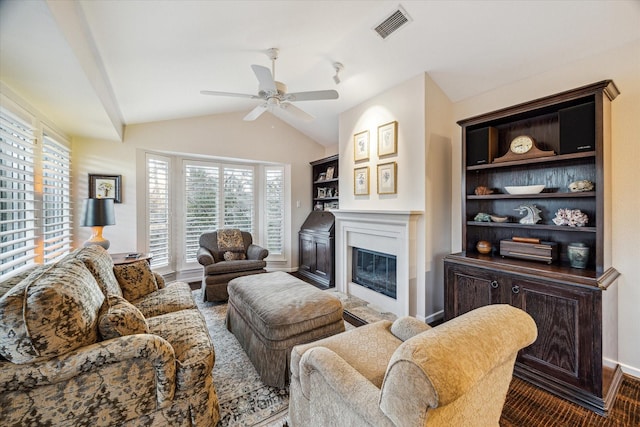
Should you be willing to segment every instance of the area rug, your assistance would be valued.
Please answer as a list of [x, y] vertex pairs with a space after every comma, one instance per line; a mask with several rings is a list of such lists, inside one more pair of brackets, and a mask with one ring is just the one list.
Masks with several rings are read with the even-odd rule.
[[219, 303], [203, 302], [201, 291], [197, 290], [193, 292], [199, 309], [204, 316], [215, 348], [215, 363], [213, 371], [213, 378], [219, 400], [221, 420], [218, 427], [235, 426], [259, 426], [280, 427], [288, 409], [288, 388], [280, 389], [264, 385], [261, 381], [258, 374], [235, 337], [226, 329], [225, 322], [227, 303]]
[[[288, 408], [288, 388], [281, 389], [264, 385], [261, 381], [257, 372], [237, 340], [226, 328], [225, 323], [227, 303], [203, 302], [201, 289], [192, 291], [198, 307], [204, 316], [215, 348], [215, 361], [213, 377], [219, 401], [221, 419], [217, 427], [240, 426], [281, 427], [285, 425]], [[366, 322], [371, 322], [382, 319], [394, 319], [395, 315], [380, 310], [364, 301], [333, 290], [328, 290], [335, 296], [341, 300], [345, 309], [353, 313], [353, 316]], [[355, 327], [345, 321], [345, 328], [350, 329]]]

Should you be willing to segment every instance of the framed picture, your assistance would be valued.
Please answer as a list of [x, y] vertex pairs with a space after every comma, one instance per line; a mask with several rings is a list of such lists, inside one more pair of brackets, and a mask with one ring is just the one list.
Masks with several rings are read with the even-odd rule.
[[334, 167], [328, 167], [326, 171], [326, 179], [328, 180], [333, 179], [334, 171]]
[[317, 190], [318, 194], [317, 197], [319, 198], [323, 198], [327, 197], [326, 190], [328, 190], [324, 187], [319, 187]]
[[377, 167], [377, 186], [378, 194], [395, 194], [397, 191], [397, 187], [396, 183], [397, 177], [397, 167], [396, 162], [388, 162], [390, 163], [379, 164]]
[[367, 130], [354, 135], [354, 161], [359, 162], [357, 161], [369, 160], [369, 131]]
[[339, 204], [337, 201], [333, 201], [324, 204], [324, 210], [337, 209], [339, 208]]
[[114, 199], [114, 203], [121, 203], [121, 175], [105, 175], [89, 174], [89, 198], [105, 198]]
[[361, 167], [354, 169], [354, 195], [369, 195], [369, 167]]
[[398, 123], [395, 121], [382, 125], [378, 127], [378, 157], [392, 155], [397, 153], [397, 129]]

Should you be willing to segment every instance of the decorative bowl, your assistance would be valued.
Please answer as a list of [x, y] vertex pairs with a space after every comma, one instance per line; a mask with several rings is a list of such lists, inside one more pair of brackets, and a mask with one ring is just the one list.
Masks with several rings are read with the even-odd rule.
[[505, 189], [506, 192], [512, 195], [531, 194], [536, 194], [541, 192], [545, 187], [545, 185], [531, 185], [527, 186], [506, 186]]

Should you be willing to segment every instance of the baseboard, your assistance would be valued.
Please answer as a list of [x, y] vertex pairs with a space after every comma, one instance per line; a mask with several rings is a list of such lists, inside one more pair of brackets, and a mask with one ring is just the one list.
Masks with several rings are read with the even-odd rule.
[[442, 321], [444, 317], [444, 312], [445, 311], [441, 310], [439, 311], [434, 313], [428, 316], [421, 320], [430, 325], [442, 323]]
[[640, 369], [638, 368], [627, 365], [620, 363], [620, 366], [624, 374], [632, 376], [640, 380]]

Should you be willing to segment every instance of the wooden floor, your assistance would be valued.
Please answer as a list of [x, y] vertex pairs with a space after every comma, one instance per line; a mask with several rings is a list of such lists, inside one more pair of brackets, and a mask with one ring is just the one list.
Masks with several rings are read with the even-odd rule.
[[606, 418], [599, 415], [587, 409], [550, 394], [524, 381], [514, 377], [510, 386], [500, 422], [500, 427], [598, 427], [603, 426], [610, 427], [640, 427], [640, 379], [625, 374], [614, 403]]

